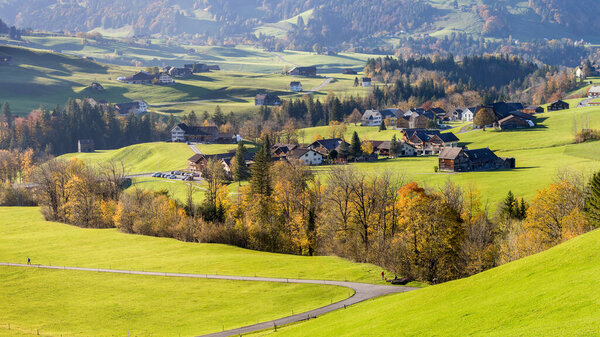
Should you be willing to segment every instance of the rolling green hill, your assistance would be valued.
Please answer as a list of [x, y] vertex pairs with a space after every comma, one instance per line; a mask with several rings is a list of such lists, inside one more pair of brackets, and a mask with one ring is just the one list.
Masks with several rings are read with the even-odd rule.
[[280, 329], [277, 333], [263, 332], [259, 336], [386, 336], [391, 335], [418, 336], [600, 336], [600, 296], [596, 290], [600, 285], [600, 231], [594, 231], [547, 251], [482, 273], [469, 278], [427, 288], [414, 292], [377, 299], [303, 323]]

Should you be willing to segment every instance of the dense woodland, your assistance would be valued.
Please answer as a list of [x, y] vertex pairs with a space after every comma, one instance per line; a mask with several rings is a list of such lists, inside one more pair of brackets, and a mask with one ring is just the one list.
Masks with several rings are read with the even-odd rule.
[[78, 139], [92, 139], [97, 149], [113, 149], [134, 144], [167, 139], [171, 129], [175, 122], [174, 118], [169, 119], [152, 114], [141, 116], [130, 115], [122, 117], [115, 113], [112, 108], [104, 109], [98, 105], [94, 107], [86, 100], [69, 100], [64, 108], [58, 106], [51, 110], [46, 109], [33, 111], [26, 117], [14, 117], [11, 112], [9, 103], [3, 103], [0, 115], [0, 149], [34, 149], [36, 153], [44, 153], [50, 155], [58, 155], [66, 153], [77, 152]]

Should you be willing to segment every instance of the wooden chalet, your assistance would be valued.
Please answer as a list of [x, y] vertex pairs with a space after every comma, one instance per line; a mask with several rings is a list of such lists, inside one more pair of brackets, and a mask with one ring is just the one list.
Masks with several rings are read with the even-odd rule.
[[329, 152], [335, 151], [339, 152], [339, 148], [342, 143], [346, 143], [348, 146], [350, 145], [340, 138], [334, 138], [332, 139], [324, 139], [318, 140], [309, 145], [308, 148], [316, 151], [326, 157], [331, 153]]
[[561, 100], [559, 100], [552, 103], [548, 106], [548, 111], [554, 111], [567, 110], [570, 108], [569, 104]]
[[403, 141], [416, 149], [417, 155], [433, 155], [438, 154], [445, 148], [457, 147], [459, 139], [452, 133], [442, 133], [438, 130], [418, 129], [408, 129], [403, 131]]
[[488, 148], [470, 150], [456, 147], [458, 148], [447, 148], [442, 151], [439, 156], [439, 170], [449, 172], [460, 172], [481, 171], [501, 169], [508, 169], [515, 168], [515, 162], [514, 158], [501, 158], [497, 156]]
[[523, 113], [532, 114], [532, 115], [535, 114], [544, 113], [545, 109], [543, 107], [539, 106], [531, 105], [533, 106], [528, 106], [521, 110]]
[[533, 121], [524, 118], [516, 115], [512, 114], [498, 121], [498, 127], [502, 130], [509, 130], [514, 129], [529, 128], [535, 126]]
[[281, 105], [281, 100], [277, 95], [271, 94], [257, 94], [255, 97], [255, 106], [277, 106]]

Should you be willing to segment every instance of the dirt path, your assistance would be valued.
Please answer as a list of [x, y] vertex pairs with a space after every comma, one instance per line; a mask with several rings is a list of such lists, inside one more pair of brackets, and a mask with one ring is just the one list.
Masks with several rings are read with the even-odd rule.
[[354, 290], [355, 294], [348, 299], [306, 312], [270, 321], [239, 328], [206, 335], [203, 337], [225, 337], [249, 333], [310, 319], [336, 310], [343, 309], [351, 305], [374, 298], [386, 295], [406, 292], [418, 289], [409, 287], [396, 286], [378, 285], [350, 282], [318, 280], [252, 277], [177, 273], [159, 272], [151, 272], [124, 270], [89, 268], [36, 265], [32, 265], [11, 263], [0, 263], [0, 266], [5, 266], [25, 268], [35, 268], [59, 270], [85, 271], [92, 272], [153, 276], [213, 279], [241, 281], [266, 282], [328, 285], [345, 287]]

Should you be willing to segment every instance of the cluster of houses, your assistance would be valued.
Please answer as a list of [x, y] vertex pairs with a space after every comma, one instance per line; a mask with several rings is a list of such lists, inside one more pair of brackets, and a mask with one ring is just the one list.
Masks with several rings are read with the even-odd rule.
[[[366, 126], [379, 126], [384, 123], [390, 126], [394, 126], [400, 129], [413, 129], [432, 128], [439, 127], [443, 122], [454, 121], [473, 122], [478, 113], [486, 110], [494, 114], [497, 121], [493, 124], [486, 127], [495, 127], [501, 130], [508, 130], [524, 128], [530, 128], [535, 126], [535, 115], [544, 113], [545, 109], [540, 106], [524, 106], [520, 103], [516, 103], [499, 102], [492, 104], [473, 107], [457, 108], [448, 112], [441, 108], [422, 109], [420, 108], [412, 108], [407, 111], [403, 111], [399, 109], [371, 110], [366, 110], [362, 117], [361, 125]], [[548, 111], [557, 111], [569, 109], [569, 104], [560, 100], [551, 103], [548, 107]], [[597, 91], [590, 89], [591, 93], [600, 97], [600, 86]]]
[[139, 84], [148, 85], [152, 84], [165, 85], [171, 85], [175, 83], [175, 78], [185, 78], [190, 77], [195, 73], [208, 72], [214, 70], [220, 70], [219, 65], [193, 64], [185, 64], [184, 67], [179, 67], [167, 66], [162, 68], [158, 73], [154, 74], [145, 71], [141, 71], [128, 77], [118, 77], [116, 81], [129, 84]]
[[[113, 106], [114, 112], [115, 112], [121, 115], [127, 115], [131, 113], [136, 114], [141, 114], [147, 112], [147, 103], [142, 100], [138, 100], [134, 101], [114, 104]], [[108, 111], [110, 108], [109, 104], [104, 100], [96, 100], [92, 98], [86, 98], [82, 100], [77, 98], [78, 103], [81, 105], [85, 102], [84, 101], [94, 108], [99, 107], [103, 111]]]

